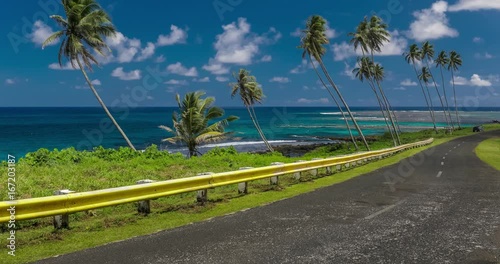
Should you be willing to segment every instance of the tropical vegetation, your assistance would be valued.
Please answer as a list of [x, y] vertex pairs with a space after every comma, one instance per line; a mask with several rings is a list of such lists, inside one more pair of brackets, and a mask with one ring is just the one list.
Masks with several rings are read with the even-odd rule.
[[254, 107], [255, 103], [261, 103], [264, 96], [263, 91], [260, 84], [256, 80], [255, 76], [250, 75], [250, 72], [245, 69], [240, 69], [239, 74], [234, 73], [233, 76], [237, 82], [229, 84], [232, 88], [231, 93], [231, 98], [239, 94], [241, 101], [242, 99], [243, 104], [247, 110], [250, 117], [259, 135], [263, 141], [269, 151], [273, 152], [274, 151], [261, 128], [256, 115]]
[[[172, 128], [164, 125], [158, 127], [175, 135], [162, 140], [172, 143], [183, 142], [188, 148], [189, 157], [201, 155], [197, 147], [203, 143], [219, 141], [226, 138], [230, 133], [223, 130], [229, 123], [238, 119], [236, 116], [231, 116], [221, 119], [224, 115], [224, 109], [212, 105], [216, 99], [213, 97], [202, 98], [206, 93], [199, 91], [187, 93], [181, 101], [179, 93], [176, 97], [180, 113], [174, 112], [172, 116], [172, 120], [173, 124]], [[215, 118], [219, 120], [210, 124]]]
[[105, 56], [105, 51], [110, 51], [103, 37], [112, 37], [116, 34], [116, 30], [111, 21], [108, 15], [95, 0], [62, 0], [63, 7], [66, 14], [66, 19], [59, 15], [54, 15], [50, 16], [63, 29], [54, 33], [45, 40], [42, 46], [43, 47], [62, 38], [62, 42], [59, 49], [58, 58], [59, 65], [62, 67], [62, 57], [66, 58], [71, 64], [74, 69], [78, 66], [91, 90], [109, 118], [125, 140], [129, 147], [135, 150], [134, 146], [108, 109], [90, 80], [84, 68], [85, 67], [92, 72], [92, 64], [99, 65], [98, 61], [92, 51], [100, 55]]
[[[303, 58], [307, 55], [311, 64], [318, 63], [321, 68], [323, 73], [343, 105], [362, 140], [367, 150], [370, 150], [369, 146], [363, 133], [347, 103], [336, 85], [329, 74], [323, 62], [322, 58], [326, 52], [326, 48], [323, 46], [329, 43], [329, 41], [326, 35], [326, 20], [322, 17], [317, 15], [313, 15], [306, 21], [306, 28], [302, 31], [301, 42], [300, 46], [297, 48], [303, 49]], [[325, 86], [331, 95], [334, 94], [330, 91], [328, 86]]]

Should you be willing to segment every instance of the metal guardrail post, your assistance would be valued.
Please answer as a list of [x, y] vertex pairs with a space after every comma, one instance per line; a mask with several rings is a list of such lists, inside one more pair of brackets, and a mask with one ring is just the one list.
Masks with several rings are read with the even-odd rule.
[[[318, 175], [319, 171], [319, 169], [314, 169], [309, 171], [312, 176], [316, 177]], [[323, 159], [321, 158], [313, 158], [312, 161], [321, 160]]]
[[[204, 205], [208, 200], [208, 189], [198, 190], [197, 193], [196, 202], [201, 205]], [[212, 172], [205, 172], [201, 173], [198, 173], [197, 176], [211, 175], [215, 173]]]
[[[139, 201], [137, 205], [138, 209], [138, 213], [147, 215], [148, 214], [151, 212], [150, 209], [150, 200], [146, 200], [142, 201]], [[140, 180], [135, 183], [137, 184], [144, 184], [156, 182], [156, 181], [148, 179], [144, 179], [146, 180]]]
[[[274, 176], [270, 178], [270, 185], [278, 185], [279, 181], [279, 177], [278, 176]], [[280, 162], [274, 162], [270, 164], [272, 165], [271, 166], [283, 165], [286, 163]]]
[[[248, 182], [242, 182], [238, 184], [238, 193], [241, 194], [247, 194], [248, 192]], [[243, 167], [239, 168], [239, 170], [242, 170], [253, 169], [253, 167]]]
[[[64, 214], [60, 215], [55, 215], [53, 218], [53, 224], [54, 228], [58, 229], [62, 229], [64, 228], [68, 229], [69, 227], [69, 215], [67, 214]], [[67, 189], [63, 189], [65, 190], [60, 190], [54, 191], [54, 195], [65, 195], [70, 193], [74, 193], [75, 192]]]
[[[302, 172], [295, 172], [293, 175], [294, 179], [296, 180], [300, 180], [302, 174], [300, 173]], [[299, 160], [294, 163], [306, 162], [304, 160]]]

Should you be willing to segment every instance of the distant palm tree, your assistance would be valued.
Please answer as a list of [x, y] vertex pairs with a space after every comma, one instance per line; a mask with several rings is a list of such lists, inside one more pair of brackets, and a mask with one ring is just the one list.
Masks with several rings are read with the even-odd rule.
[[135, 148], [110, 112], [92, 84], [81, 62], [92, 72], [92, 64], [99, 64], [90, 51], [91, 49], [104, 56], [104, 50], [109, 48], [102, 37], [110, 37], [115, 35], [116, 31], [109, 17], [95, 0], [61, 0], [66, 14], [66, 19], [58, 15], [49, 16], [60, 25], [63, 29], [54, 33], [44, 41], [42, 48], [58, 39], [63, 38], [59, 51], [58, 57], [59, 65], [62, 66], [62, 57], [68, 58], [73, 68], [78, 66], [91, 90], [106, 113], [130, 147], [135, 151]]
[[444, 116], [448, 127], [450, 127], [450, 123], [448, 120], [448, 116], [446, 111], [445, 106], [435, 80], [431, 70], [430, 67], [430, 62], [434, 60], [434, 48], [432, 44], [431, 45], [429, 41], [427, 41], [423, 43], [421, 51], [422, 53], [422, 59], [426, 60], [427, 69], [429, 72], [431, 79], [433, 83], [438, 96], [440, 100], [441, 106], [443, 110]]
[[298, 47], [304, 50], [303, 57], [307, 54], [316, 60], [319, 64], [325, 76], [330, 84], [333, 88], [343, 105], [351, 120], [359, 134], [367, 150], [371, 150], [363, 133], [343, 96], [337, 86], [333, 81], [326, 68], [322, 60], [322, 56], [327, 52], [323, 45], [330, 43], [326, 35], [326, 21], [322, 16], [314, 15], [308, 19], [305, 30], [303, 30], [303, 35], [301, 39], [301, 45]]
[[[424, 83], [428, 94], [428, 97], [431, 98], [430, 92], [429, 90], [428, 83], [430, 83], [431, 75], [429, 70], [427, 67], [423, 67], [418, 76], [419, 80]], [[432, 100], [430, 100], [430, 103], [432, 111], [433, 111], [434, 107], [433, 106]], [[434, 126], [436, 126], [436, 122], [434, 119]]]
[[394, 146], [397, 146], [396, 138], [392, 129], [388, 122], [384, 109], [382, 100], [378, 94], [374, 83], [371, 77], [375, 75], [373, 62], [367, 57], [365, 56], [358, 59], [358, 67], [354, 68], [352, 72], [354, 73], [356, 78], [357, 78], [362, 82], [367, 79], [370, 87], [374, 93], [380, 108], [384, 120], [393, 140]]
[[[358, 24], [356, 31], [348, 34], [351, 38], [350, 42], [356, 51], [360, 47], [364, 58], [366, 53], [371, 53], [372, 66], [374, 63], [374, 52], [380, 52], [382, 47], [385, 43], [389, 42], [390, 34], [387, 30], [387, 25], [377, 16], [372, 16], [369, 22], [366, 17]], [[371, 71], [366, 71], [366, 77], [373, 86], [372, 90], [375, 94], [377, 98], [379, 98], [378, 92], [375, 88], [375, 84], [376, 82], [382, 100], [378, 99], [379, 105], [382, 112], [386, 111], [392, 127], [389, 127], [393, 140], [398, 142], [400, 145], [400, 141], [398, 133], [395, 122], [396, 116], [392, 110], [389, 102], [381, 85], [381, 81], [383, 78], [377, 80]], [[379, 64], [378, 70], [383, 69]], [[394, 129], [394, 133], [390, 130]], [[378, 73], [383, 73], [383, 71]]]
[[224, 116], [224, 110], [218, 107], [212, 106], [215, 100], [213, 97], [201, 98], [206, 93], [199, 91], [195, 92], [186, 93], [181, 103], [180, 97], [178, 93], [176, 97], [180, 113], [174, 112], [172, 118], [173, 124], [172, 128], [165, 126], [158, 126], [162, 129], [174, 134], [175, 136], [161, 140], [173, 143], [182, 142], [187, 145], [189, 152], [189, 157], [196, 156], [200, 153], [196, 147], [204, 143], [217, 141], [226, 138], [229, 133], [223, 130], [229, 123], [239, 118], [235, 116], [230, 116], [212, 124], [208, 124], [213, 120]]
[[260, 103], [264, 96], [263, 92], [256, 80], [257, 79], [253, 76], [249, 74], [251, 73], [244, 69], [240, 69], [239, 73], [234, 75], [236, 82], [229, 85], [232, 87], [231, 96], [233, 97], [237, 94], [239, 94], [242, 101], [247, 110], [252, 121], [264, 143], [270, 152], [274, 151], [272, 147], [269, 143], [264, 133], [261, 128], [256, 115], [253, 105], [256, 103]]
[[412, 64], [417, 78], [419, 81], [420, 86], [428, 108], [434, 127], [435, 132], [437, 133], [438, 131], [436, 126], [434, 114], [427, 98], [424, 88], [420, 79], [418, 78], [419, 74], [416, 67], [416, 63], [420, 61], [421, 59], [421, 52], [417, 45], [416, 44], [412, 44], [409, 49], [409, 51], [403, 54], [408, 64]]
[[436, 65], [436, 67], [439, 67], [442, 80], [442, 87], [446, 105], [446, 109], [448, 113], [448, 117], [450, 121], [452, 128], [453, 130], [454, 128], [454, 123], [451, 116], [448, 100], [447, 93], [446, 95], [445, 82], [443, 72], [443, 68], [447, 66], [449, 62], [449, 60], [445, 51], [441, 51], [438, 55], [435, 61]]
[[458, 70], [461, 65], [462, 67], [462, 60], [460, 54], [459, 54], [455, 51], [451, 51], [450, 53], [448, 65], [448, 70], [450, 70], [452, 74], [453, 91], [454, 95], [454, 100], [457, 123], [460, 130], [461, 128], [461, 124], [460, 119], [458, 113], [458, 107], [456, 97], [456, 93], [454, 77], [454, 72]]

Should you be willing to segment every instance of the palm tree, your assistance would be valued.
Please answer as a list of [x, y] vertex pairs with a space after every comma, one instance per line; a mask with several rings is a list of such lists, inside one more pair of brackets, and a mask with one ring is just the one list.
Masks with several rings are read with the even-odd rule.
[[269, 143], [262, 130], [259, 124], [253, 105], [256, 103], [260, 103], [264, 96], [263, 92], [255, 77], [251, 75], [248, 71], [244, 69], [240, 69], [239, 74], [233, 74], [233, 75], [237, 83], [231, 83], [230, 86], [232, 87], [231, 96], [234, 97], [238, 92], [241, 99], [247, 110], [252, 121], [264, 143], [270, 152], [274, 151], [272, 147]]
[[358, 79], [363, 83], [366, 78], [369, 82], [370, 87], [375, 95], [381, 111], [384, 120], [393, 140], [394, 146], [397, 146], [397, 144], [393, 131], [388, 122], [384, 109], [382, 101], [376, 90], [375, 85], [371, 77], [374, 76], [374, 66], [372, 61], [367, 57], [365, 56], [358, 59], [358, 67], [352, 70], [353, 72]]
[[[385, 98], [384, 102], [386, 103], [385, 107], [386, 107], [389, 118], [397, 140], [398, 144], [401, 144], [401, 142], [399, 134], [401, 130], [400, 130], [396, 115], [395, 116], [394, 111], [391, 111], [391, 106], [389, 100], [386, 98], [382, 88], [380, 84], [383, 80], [385, 77], [384, 67], [378, 63], [376, 63], [373, 68], [373, 79], [376, 81], [383, 98]], [[397, 130], [396, 128], [397, 125]]]
[[[390, 33], [387, 30], [387, 25], [377, 16], [372, 16], [368, 23], [366, 16], [357, 27], [355, 32], [347, 34], [352, 37], [350, 41], [356, 51], [360, 47], [364, 58], [366, 53], [371, 53], [371, 64], [374, 64], [374, 52], [380, 52], [384, 43], [389, 42]], [[395, 122], [396, 116], [392, 110], [389, 102], [381, 85], [381, 80], [384, 78], [378, 80], [374, 77], [372, 71], [366, 71], [367, 75], [366, 77], [373, 86], [372, 90], [373, 90], [377, 98], [379, 97], [377, 92], [375, 89], [375, 84], [376, 82], [382, 100], [378, 100], [382, 112], [386, 111], [390, 121], [394, 134], [391, 130], [391, 136], [392, 134], [395, 141], [394, 133], [399, 144], [400, 143], [398, 131], [396, 128]], [[379, 64], [378, 66], [378, 70], [383, 69]], [[375, 69], [375, 66], [372, 68]]]
[[435, 132], [437, 133], [438, 131], [436, 126], [435, 119], [432, 109], [429, 104], [429, 101], [425, 92], [424, 88], [420, 79], [418, 78], [419, 74], [416, 68], [416, 63], [420, 61], [421, 59], [421, 52], [417, 45], [416, 44], [412, 44], [409, 49], [409, 51], [403, 54], [408, 64], [412, 64], [417, 78], [419, 81], [420, 86], [428, 108], [434, 127]]
[[231, 122], [239, 118], [235, 116], [230, 116], [209, 125], [212, 120], [220, 118], [224, 116], [224, 110], [218, 107], [212, 106], [215, 100], [213, 97], [201, 98], [206, 93], [199, 91], [195, 92], [191, 92], [186, 94], [181, 102], [179, 94], [175, 97], [179, 107], [180, 113], [174, 112], [172, 118], [173, 124], [173, 128], [165, 126], [158, 127], [175, 135], [169, 138], [164, 139], [161, 141], [167, 141], [171, 143], [183, 142], [187, 145], [189, 152], [189, 157], [196, 156], [200, 153], [197, 148], [200, 144], [217, 141], [226, 138], [230, 132], [224, 132], [224, 128]]
[[459, 54], [455, 51], [451, 51], [449, 55], [448, 70], [450, 70], [452, 74], [453, 91], [454, 95], [454, 100], [457, 122], [459, 129], [461, 129], [461, 125], [460, 120], [458, 113], [458, 108], [456, 98], [456, 94], [454, 76], [454, 72], [457, 71], [460, 66], [462, 66], [462, 60], [460, 54]]
[[448, 113], [448, 117], [453, 130], [454, 130], [454, 123], [451, 116], [448, 100], [447, 93], [446, 95], [445, 82], [443, 73], [443, 69], [449, 62], [449, 60], [445, 51], [441, 51], [438, 55], [435, 61], [436, 65], [436, 67], [439, 67], [442, 80], [443, 95], [444, 95], [446, 106], [446, 110]]
[[443, 110], [444, 116], [448, 127], [450, 127], [450, 123], [448, 120], [448, 118], [444, 104], [436, 82], [430, 69], [430, 61], [434, 60], [434, 48], [432, 44], [431, 45], [429, 41], [427, 41], [423, 43], [421, 51], [422, 53], [422, 59], [426, 60], [427, 69], [430, 75], [431, 79], [433, 83], [438, 96], [440, 100], [441, 106]]
[[[423, 82], [425, 85], [428, 95], [429, 98], [431, 98], [431, 95], [428, 86], [429, 81], [430, 83], [431, 75], [429, 70], [427, 67], [423, 67], [418, 76], [419, 80]], [[432, 100], [430, 100], [430, 103], [432, 111], [433, 111], [434, 107], [433, 106]], [[434, 119], [434, 126], [436, 126], [436, 122]]]
[[323, 45], [330, 43], [325, 33], [326, 31], [326, 21], [323, 17], [316, 15], [312, 15], [308, 20], [306, 24], [306, 28], [303, 32], [303, 36], [301, 38], [301, 44], [299, 48], [303, 49], [303, 58], [306, 54], [316, 60], [319, 64], [325, 76], [330, 84], [333, 88], [342, 103], [364, 144], [367, 150], [370, 150], [369, 146], [363, 133], [341, 93], [337, 86], [333, 81], [326, 68], [322, 60], [322, 56], [327, 52]]
[[110, 37], [115, 35], [116, 31], [109, 17], [95, 0], [61, 0], [66, 14], [66, 19], [58, 15], [49, 16], [54, 20], [62, 27], [62, 30], [56, 32], [47, 38], [43, 43], [42, 48], [58, 39], [63, 38], [59, 51], [58, 57], [59, 65], [62, 66], [62, 56], [70, 61], [73, 68], [78, 66], [91, 90], [106, 113], [123, 137], [129, 146], [135, 151], [135, 148], [110, 112], [92, 84], [84, 68], [85, 65], [92, 72], [92, 64], [99, 64], [90, 51], [91, 49], [104, 56], [103, 50], [109, 49], [102, 37]]

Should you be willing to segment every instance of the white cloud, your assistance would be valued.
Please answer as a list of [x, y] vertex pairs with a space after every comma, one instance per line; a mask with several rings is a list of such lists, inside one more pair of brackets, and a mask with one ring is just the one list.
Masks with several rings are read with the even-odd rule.
[[[34, 43], [41, 46], [46, 39], [54, 33], [54, 32], [51, 28], [41, 21], [39, 20], [38, 20], [33, 24], [32, 31], [27, 37]], [[46, 46], [55, 45], [59, 42], [59, 41], [55, 41], [51, 43]]]
[[75, 66], [78, 68], [73, 68], [70, 62], [69, 61], [67, 62], [61, 66], [60, 67], [59, 63], [55, 63], [49, 64], [48, 68], [50, 69], [57, 70], [74, 70], [79, 69], [75, 61]]
[[153, 43], [149, 42], [148, 42], [146, 47], [143, 50], [142, 48], [140, 54], [137, 58], [137, 61], [142, 61], [148, 58], [149, 58], [154, 55], [155, 50], [155, 46]]
[[344, 70], [341, 74], [348, 77], [352, 80], [356, 79], [356, 77], [354, 73], [353, 74], [354, 67], [351, 67], [348, 63], [344, 62], [345, 65]]
[[202, 68], [205, 70], [210, 72], [215, 75], [220, 75], [229, 73], [229, 68], [224, 66], [223, 64], [213, 59], [210, 59], [208, 64], [203, 66]]
[[272, 61], [272, 56], [270, 55], [266, 55], [264, 56], [259, 60], [262, 62], [268, 62]]
[[310, 66], [307, 59], [302, 59], [301, 64], [291, 70], [290, 69], [290, 73], [295, 74], [299, 74], [304, 73], [306, 72], [308, 68], [312, 68], [311, 64]]
[[329, 103], [329, 102], [328, 98], [312, 99], [301, 98], [297, 100], [297, 103], [304, 104], [325, 104]]
[[274, 77], [268, 81], [271, 82], [284, 83], [288, 83], [290, 82], [289, 78], [285, 77]]
[[113, 62], [126, 63], [134, 61], [142, 61], [147, 59], [153, 56], [155, 52], [156, 48], [155, 44], [149, 41], [144, 47], [139, 39], [133, 38], [132, 39], [127, 37], [120, 32], [116, 32], [115, 36], [106, 38], [106, 43], [111, 50], [111, 54], [106, 54], [106, 57], [99, 55], [96, 56], [101, 64], [107, 64]]
[[[216, 40], [214, 46], [216, 53], [215, 57], [209, 59], [209, 63], [203, 66], [204, 69], [216, 75], [225, 74], [229, 72], [229, 68], [225, 66], [225, 64], [248, 65], [254, 61], [255, 56], [260, 53], [260, 46], [265, 45], [270, 45], [276, 43], [282, 36], [282, 34], [272, 27], [266, 33], [259, 35], [251, 32], [251, 26], [245, 18], [239, 18], [237, 23], [235, 22], [222, 26], [223, 31], [224, 32], [216, 36]], [[270, 57], [265, 59], [271, 59]]]
[[456, 4], [449, 6], [448, 11], [454, 12], [459, 11], [465, 10], [469, 11], [473, 11], [489, 9], [495, 9], [500, 10], [500, 1], [496, 0], [459, 0]]
[[10, 85], [15, 84], [15, 80], [11, 79], [6, 79], [5, 81], [5, 85], [6, 84]]
[[408, 89], [404, 87], [397, 87], [392, 90], [402, 91], [406, 91]]
[[220, 76], [218, 76], [217, 75], [216, 80], [220, 82], [225, 82], [229, 81], [229, 78]]
[[205, 78], [195, 79], [197, 78], [193, 79], [193, 82], [197, 82], [202, 83], [210, 82], [210, 78], [208, 77], [203, 77]]
[[[468, 86], [487, 87], [492, 86], [492, 81], [483, 79], [477, 74], [473, 74], [469, 80], [465, 78], [460, 76], [456, 76], [454, 80], [455, 80], [455, 85], [462, 86], [466, 85]], [[450, 84], [454, 83], [451, 79]], [[490, 78], [494, 77], [495, 76], [490, 76]]]
[[485, 40], [479, 37], [474, 37], [473, 40], [474, 43], [483, 43], [484, 41]]
[[403, 80], [400, 84], [400, 85], [405, 86], [417, 86], [418, 84], [416, 82], [409, 79], [407, 79]]
[[180, 80], [172, 79], [163, 83], [166, 83], [164, 84], [175, 85], [188, 85], [188, 82], [185, 80]]
[[425, 9], [418, 11], [414, 11], [413, 16], [417, 19], [411, 23], [410, 28], [408, 33], [408, 37], [417, 41], [433, 40], [442, 38], [447, 37], [456, 37], [459, 35], [458, 31], [450, 27], [448, 19], [445, 13], [448, 7], [448, 3], [444, 1], [436, 1], [429, 9]]
[[295, 31], [290, 33], [291, 36], [296, 37], [301, 37], [302, 33], [302, 29], [300, 28], [296, 28]]
[[494, 58], [494, 56], [490, 54], [487, 52], [483, 54], [477, 53], [473, 56], [477, 59], [490, 59]]
[[192, 77], [196, 77], [198, 76], [198, 72], [196, 68], [194, 67], [189, 68], [189, 69], [185, 67], [179, 62], [167, 66], [167, 70], [169, 73], [176, 74], [183, 76]]
[[[381, 48], [381, 52], [376, 52], [373, 56], [401, 56], [407, 48], [408, 42], [405, 38], [401, 36], [399, 32], [396, 30], [391, 32], [390, 31], [391, 36], [388, 42], [385, 42]], [[361, 49], [359, 48], [355, 51], [353, 46], [352, 46], [345, 41], [339, 44], [335, 43], [330, 47], [333, 52], [335, 61], [341, 61], [346, 59], [350, 57], [359, 56], [363, 54]]]
[[123, 71], [123, 67], [119, 67], [112, 71], [111, 76], [119, 78], [121, 80], [127, 80], [125, 81], [132, 80], [137, 80], [141, 78], [141, 71], [139, 70], [134, 70], [129, 72], [125, 72]]
[[171, 25], [170, 29], [171, 31], [169, 35], [161, 35], [158, 37], [157, 44], [159, 46], [166, 46], [170, 45], [186, 43], [186, 40], [188, 36], [187, 31], [181, 29], [174, 25]]
[[165, 55], [162, 55], [158, 56], [156, 59], [155, 57], [155, 62], [157, 63], [161, 63], [165, 61], [167, 59], [163, 56]]
[[100, 86], [101, 85], [101, 81], [97, 79], [95, 79], [91, 81], [91, 84], [96, 86]]

